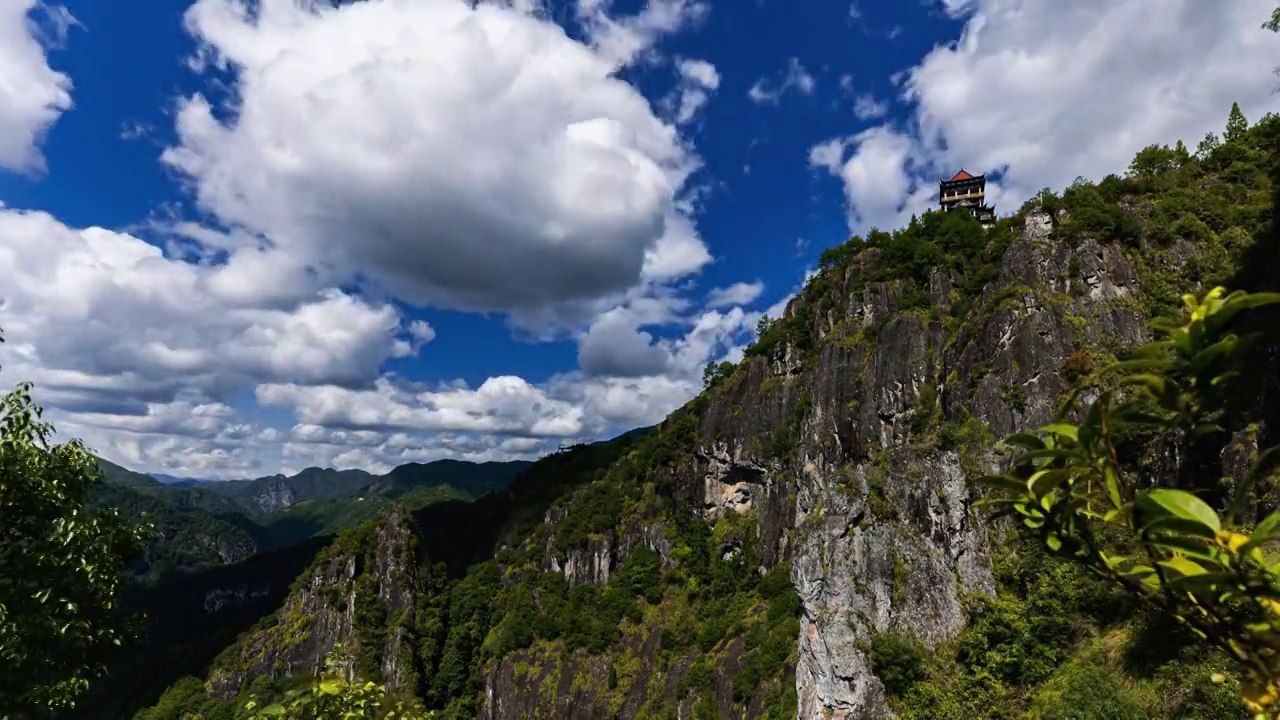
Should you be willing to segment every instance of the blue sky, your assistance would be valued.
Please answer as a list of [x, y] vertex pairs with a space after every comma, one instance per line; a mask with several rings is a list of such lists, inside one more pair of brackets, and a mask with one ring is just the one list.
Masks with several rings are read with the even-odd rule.
[[1122, 171], [1132, 153], [1149, 142], [1195, 141], [1220, 127], [1233, 100], [1251, 117], [1279, 109], [1270, 67], [1280, 63], [1277, 40], [1257, 27], [1269, 15], [1268, 0], [1242, 0], [1227, 7], [1187, 0], [1101, 0], [1064, 5], [1046, 0], [916, 0], [904, 3], [681, 0], [520, 0], [469, 7], [458, 0], [374, 0], [336, 9], [265, 0], [256, 14], [229, 0], [155, 1], [143, 12], [117, 2], [0, 0], [0, 271], [18, 279], [0, 292], [2, 385], [31, 378], [63, 434], [80, 436], [109, 459], [140, 469], [203, 477], [243, 477], [320, 464], [380, 470], [411, 459], [523, 457], [654, 422], [697, 392], [706, 361], [738, 358], [762, 312], [778, 312], [823, 248], [874, 225], [891, 229], [932, 204], [936, 178], [962, 167], [1000, 177], [990, 189], [999, 210], [1009, 212], [1037, 189]]

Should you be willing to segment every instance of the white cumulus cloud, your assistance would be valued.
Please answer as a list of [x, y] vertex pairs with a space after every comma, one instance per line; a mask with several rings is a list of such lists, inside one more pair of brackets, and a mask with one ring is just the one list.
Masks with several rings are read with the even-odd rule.
[[67, 11], [59, 6], [44, 6], [37, 0], [0, 0], [0, 167], [23, 173], [40, 173], [46, 168], [39, 146], [44, 135], [61, 114], [72, 107], [71, 81], [68, 76], [50, 67], [46, 55], [46, 44], [39, 35], [33, 12], [39, 9], [48, 11], [56, 40], [60, 40], [74, 20]]
[[637, 16], [611, 21], [599, 3], [585, 3], [581, 13], [590, 20], [595, 47], [573, 40], [551, 22], [503, 6], [454, 0], [380, 0], [329, 8], [305, 8], [290, 0], [262, 0], [255, 15], [233, 0], [198, 0], [186, 15], [187, 26], [200, 41], [207, 63], [232, 70], [235, 113], [222, 113], [203, 94], [186, 97], [177, 116], [178, 143], [165, 152], [164, 161], [190, 180], [200, 204], [228, 224], [268, 238], [281, 255], [326, 277], [356, 273], [409, 303], [477, 310], [528, 311], [569, 303], [586, 303], [636, 286], [650, 272], [666, 276], [693, 272], [710, 258], [678, 201], [697, 159], [674, 127], [655, 116], [646, 98], [614, 74], [633, 52], [689, 21], [692, 3], [654, 0]]
[[720, 308], [738, 305], [748, 305], [755, 301], [764, 290], [763, 282], [739, 282], [727, 287], [713, 289], [708, 295], [706, 305], [710, 308]]
[[912, 213], [932, 204], [938, 178], [963, 167], [974, 172], [1004, 172], [999, 184], [987, 188], [999, 211], [1010, 212], [1043, 187], [1061, 188], [1080, 176], [1095, 179], [1124, 170], [1137, 151], [1149, 143], [1196, 142], [1208, 132], [1220, 132], [1234, 100], [1251, 119], [1280, 109], [1272, 70], [1280, 56], [1280, 36], [1259, 29], [1276, 5], [1269, 0], [1206, 2], [1195, 0], [1085, 0], [1067, 3], [1050, 0], [945, 0], [947, 13], [968, 18], [959, 41], [936, 47], [902, 77], [903, 100], [913, 108], [911, 122], [905, 127], [887, 125], [826, 144], [810, 158], [844, 182], [851, 226], [858, 233], [873, 225], [896, 228]]
[[5, 366], [6, 374], [37, 382], [43, 398], [68, 411], [142, 412], [147, 404], [199, 398], [214, 399], [264, 380], [316, 383], [360, 384], [372, 379], [400, 342], [422, 344], [425, 329], [403, 326], [398, 311], [389, 304], [373, 303], [339, 291], [298, 288], [291, 300], [245, 306], [236, 292], [236, 265], [198, 265], [165, 257], [159, 248], [130, 235], [98, 228], [71, 229], [46, 213], [0, 209], [0, 277], [7, 278], [0, 290], [0, 321], [12, 359]]

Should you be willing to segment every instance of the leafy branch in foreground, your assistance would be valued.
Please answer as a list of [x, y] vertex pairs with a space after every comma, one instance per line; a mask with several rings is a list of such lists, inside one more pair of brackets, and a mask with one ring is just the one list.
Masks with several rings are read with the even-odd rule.
[[32, 401], [28, 382], [0, 396], [0, 669], [0, 717], [40, 718], [73, 705], [91, 681], [103, 673], [105, 656], [128, 636], [128, 625], [117, 604], [127, 565], [141, 552], [150, 529], [127, 524], [114, 509], [96, 509], [87, 504], [90, 491], [101, 479], [96, 460], [78, 440], [55, 445], [53, 425], [41, 419], [42, 409]]
[[1217, 288], [1202, 297], [1184, 296], [1185, 320], [1156, 326], [1161, 339], [1141, 349], [1134, 357], [1082, 381], [1070, 395], [1057, 422], [1032, 433], [1015, 433], [1003, 442], [1017, 451], [1006, 474], [980, 479], [992, 489], [980, 504], [998, 509], [996, 515], [1013, 515], [1038, 533], [1049, 550], [1078, 561], [1135, 594], [1158, 603], [1203, 640], [1222, 650], [1242, 668], [1245, 705], [1259, 718], [1280, 717], [1280, 563], [1268, 561], [1270, 546], [1280, 540], [1280, 511], [1249, 528], [1239, 526], [1240, 511], [1253, 486], [1276, 470], [1280, 446], [1260, 450], [1247, 476], [1233, 490], [1233, 500], [1223, 515], [1193, 493], [1173, 487], [1172, 479], [1143, 479], [1144, 469], [1122, 461], [1119, 449], [1126, 437], [1153, 431], [1183, 444], [1221, 431], [1226, 391], [1245, 340], [1230, 331], [1229, 321], [1244, 310], [1280, 301], [1280, 293], [1249, 294]]

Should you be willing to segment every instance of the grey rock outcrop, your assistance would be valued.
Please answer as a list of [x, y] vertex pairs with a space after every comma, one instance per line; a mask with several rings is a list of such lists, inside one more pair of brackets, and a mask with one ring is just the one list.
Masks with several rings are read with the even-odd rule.
[[[1018, 240], [1006, 251], [995, 280], [984, 289], [965, 317], [950, 320], [955, 280], [934, 272], [926, 290], [934, 305], [930, 310], [899, 311], [900, 283], [858, 284], [856, 276], [877, 258], [874, 249], [865, 253], [836, 283], [836, 297], [810, 319], [819, 348], [808, 355], [785, 343], [769, 357], [749, 359], [713, 394], [702, 415], [694, 461], [676, 470], [681, 486], [710, 523], [740, 513], [756, 519], [757, 555], [767, 567], [787, 559], [803, 606], [795, 675], [800, 720], [849, 720], [893, 717], [882, 686], [871, 670], [865, 648], [878, 633], [897, 630], [932, 647], [953, 637], [965, 626], [964, 596], [995, 592], [985, 530], [970, 508], [972, 492], [965, 478], [997, 469], [993, 440], [1018, 428], [1048, 422], [1071, 381], [1064, 375], [1076, 353], [1102, 352], [1147, 339], [1147, 324], [1136, 294], [1137, 272], [1121, 250], [1088, 240], [1073, 248], [1051, 241], [1049, 216], [1032, 211]], [[623, 523], [615, 533], [562, 553], [548, 540], [544, 570], [564, 573], [571, 584], [604, 583], [633, 547], [643, 544], [668, 559], [671, 545], [641, 523]], [[483, 718], [497, 720], [533, 712], [514, 667], [534, 661], [517, 653], [490, 668]], [[575, 695], [567, 688], [553, 695], [568, 703]]]
[[[416, 582], [411, 519], [407, 514], [394, 509], [376, 529], [373, 553], [352, 550], [339, 552], [318, 562], [289, 595], [270, 626], [247, 637], [232, 662], [214, 668], [205, 685], [211, 695], [226, 698], [234, 697], [248, 680], [262, 676], [316, 675], [324, 668], [326, 658], [339, 646], [350, 652], [364, 642], [383, 642], [379, 639], [361, 637], [357, 627], [358, 583], [364, 580], [373, 591], [367, 602], [380, 604], [385, 617], [411, 617], [416, 610]], [[408, 636], [392, 627], [381, 650], [383, 679], [390, 690], [413, 685], [415, 675], [411, 661], [413, 650]], [[206, 597], [206, 606], [227, 601], [227, 596]], [[349, 676], [355, 676], [349, 652], [343, 652]]]

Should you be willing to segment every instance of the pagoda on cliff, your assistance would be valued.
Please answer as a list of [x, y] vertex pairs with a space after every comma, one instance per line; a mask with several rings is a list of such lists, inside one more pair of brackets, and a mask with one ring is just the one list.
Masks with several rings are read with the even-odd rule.
[[974, 176], [962, 169], [948, 180], [940, 180], [939, 201], [943, 211], [963, 210], [968, 212], [981, 222], [983, 226], [988, 228], [994, 225], [996, 220], [994, 208], [985, 205], [985, 175]]

